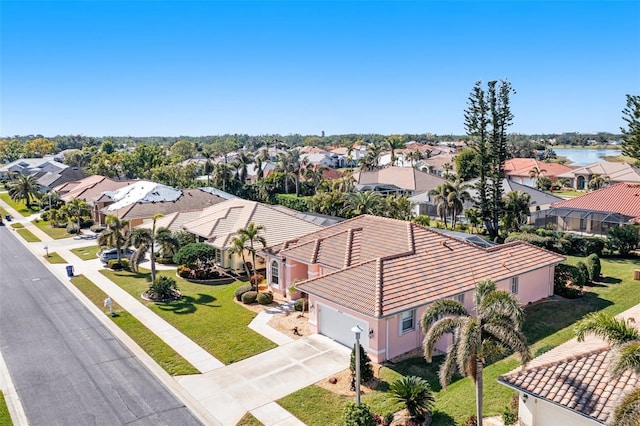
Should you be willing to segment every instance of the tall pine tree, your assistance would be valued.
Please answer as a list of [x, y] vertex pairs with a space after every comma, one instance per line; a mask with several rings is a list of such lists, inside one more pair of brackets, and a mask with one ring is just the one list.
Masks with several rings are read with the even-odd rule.
[[510, 107], [510, 95], [516, 93], [508, 81], [488, 81], [486, 92], [483, 88], [482, 82], [477, 81], [468, 99], [468, 107], [465, 111], [465, 125], [468, 134], [471, 138], [470, 146], [476, 150], [480, 177], [477, 186], [479, 194], [478, 206], [481, 217], [492, 239], [498, 237], [500, 220], [504, 211], [502, 198], [503, 194], [502, 182], [505, 177], [504, 165], [507, 158], [507, 128], [512, 124], [513, 116]]
[[623, 111], [623, 120], [627, 123], [628, 129], [621, 128], [622, 134], [622, 140], [623, 154], [640, 161], [640, 95], [631, 95], [627, 94], [626, 97], [627, 100], [626, 107]]

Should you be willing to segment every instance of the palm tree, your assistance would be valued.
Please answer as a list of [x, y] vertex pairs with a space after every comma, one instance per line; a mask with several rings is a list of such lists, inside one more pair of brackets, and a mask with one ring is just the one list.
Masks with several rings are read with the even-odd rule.
[[544, 169], [539, 169], [541, 168], [537, 165], [535, 165], [529, 172], [529, 177], [533, 179], [537, 179], [542, 176], [544, 176], [544, 173], [547, 171]]
[[145, 228], [138, 228], [129, 234], [128, 242], [137, 249], [131, 257], [131, 265], [135, 271], [148, 251], [150, 251], [151, 279], [151, 283], [155, 283], [156, 279], [156, 270], [155, 266], [156, 254], [156, 245], [160, 245], [162, 249], [174, 249], [178, 246], [178, 242], [174, 237], [171, 231], [165, 227], [156, 228], [156, 223], [163, 215], [159, 213], [153, 216], [153, 223], [151, 229]]
[[238, 236], [246, 236], [246, 241], [249, 242], [249, 247], [245, 248], [252, 256], [253, 276], [257, 275], [256, 256], [256, 250], [255, 243], [260, 243], [263, 247], [266, 247], [266, 240], [260, 233], [266, 230], [263, 225], [257, 225], [253, 222], [250, 222], [248, 226], [244, 228], [238, 230]]
[[592, 190], [596, 190], [600, 189], [609, 183], [610, 179], [607, 175], [602, 175], [594, 174], [588, 183], [588, 188]]
[[241, 256], [244, 268], [247, 275], [250, 279], [250, 272], [246, 261], [245, 256], [247, 236], [243, 234], [234, 237], [231, 239], [229, 253], [232, 254], [240, 254]]
[[[637, 328], [629, 324], [624, 319], [618, 319], [607, 313], [601, 312], [594, 312], [587, 315], [575, 324], [574, 328], [578, 341], [583, 341], [587, 334], [593, 334], [605, 340], [613, 346], [610, 368], [612, 379], [619, 379], [624, 372], [630, 371], [640, 375], [640, 333]], [[638, 426], [637, 422], [640, 417], [640, 387], [624, 396], [615, 407], [610, 419], [610, 423], [620, 426]]]
[[508, 193], [503, 197], [504, 207], [504, 215], [503, 220], [505, 227], [508, 231], [512, 230], [519, 231], [520, 227], [525, 224], [530, 213], [530, 202], [531, 198], [529, 194], [522, 191], [513, 191]]
[[469, 207], [465, 212], [465, 216], [471, 225], [471, 226], [477, 230], [477, 226], [479, 225], [480, 221], [480, 213], [478, 209], [474, 207]]
[[247, 179], [248, 171], [248, 165], [253, 162], [253, 157], [249, 154], [241, 150], [233, 161], [231, 165], [235, 168], [237, 180], [243, 184], [245, 184]]
[[408, 412], [411, 417], [420, 420], [424, 419], [432, 410], [435, 402], [429, 383], [423, 378], [415, 376], [406, 376], [397, 380], [390, 385], [389, 389], [394, 398], [404, 404]]
[[221, 189], [226, 192], [228, 183], [232, 180], [232, 173], [230, 167], [226, 164], [217, 164], [213, 166], [213, 182], [216, 187]]
[[377, 214], [382, 204], [383, 200], [379, 193], [372, 191], [365, 191], [363, 192], [356, 192], [348, 195], [345, 205], [345, 209], [353, 216], [357, 216], [365, 214]]
[[418, 161], [422, 160], [422, 153], [417, 149], [411, 152], [410, 152], [406, 155], [406, 159], [410, 160], [411, 162], [412, 167], [415, 167]]
[[109, 215], [104, 220], [108, 228], [101, 232], [97, 239], [98, 245], [102, 246], [113, 247], [117, 249], [117, 257], [119, 263], [121, 259], [121, 249], [126, 243], [127, 239], [124, 233], [129, 224], [129, 221], [120, 219], [114, 215]]
[[70, 221], [75, 219], [78, 227], [78, 231], [80, 234], [81, 224], [81, 217], [91, 215], [91, 209], [88, 204], [83, 199], [74, 198], [61, 207], [66, 213]]
[[8, 185], [8, 192], [11, 199], [17, 202], [24, 200], [27, 209], [31, 209], [31, 202], [39, 198], [40, 194], [39, 185], [35, 177], [28, 175], [20, 175]]
[[390, 150], [391, 155], [390, 160], [390, 165], [395, 167], [397, 160], [395, 153], [396, 150], [404, 148], [405, 146], [404, 142], [401, 136], [397, 135], [389, 136], [385, 142], [386, 147]]
[[449, 211], [451, 215], [451, 221], [452, 227], [455, 226], [457, 220], [457, 216], [463, 212], [464, 208], [464, 203], [472, 200], [471, 196], [467, 190], [471, 187], [465, 184], [460, 181], [458, 181], [452, 185], [449, 185], [449, 192], [447, 196], [447, 203]]
[[378, 169], [382, 150], [382, 146], [377, 143], [371, 143], [367, 148], [367, 154], [362, 158], [360, 162], [360, 166], [361, 170], [365, 171], [369, 171]]
[[429, 191], [429, 195], [434, 197], [433, 200], [436, 203], [437, 213], [444, 222], [445, 228], [447, 228], [447, 216], [450, 212], [449, 203], [449, 194], [452, 190], [452, 185], [449, 183], [443, 183], [434, 189]]
[[475, 288], [474, 309], [476, 316], [471, 316], [461, 303], [451, 300], [440, 300], [433, 303], [425, 312], [422, 319], [422, 324], [425, 335], [423, 346], [426, 362], [431, 363], [435, 346], [442, 337], [448, 334], [453, 334], [453, 341], [439, 370], [439, 379], [443, 388], [450, 384], [456, 370], [465, 377], [470, 375], [476, 386], [476, 405], [477, 425], [482, 426], [483, 368], [489, 357], [503, 355], [509, 350], [519, 353], [523, 363], [527, 363], [532, 358], [521, 328], [524, 316], [524, 312], [515, 295], [507, 291], [497, 290], [494, 282], [487, 280], [478, 283]]

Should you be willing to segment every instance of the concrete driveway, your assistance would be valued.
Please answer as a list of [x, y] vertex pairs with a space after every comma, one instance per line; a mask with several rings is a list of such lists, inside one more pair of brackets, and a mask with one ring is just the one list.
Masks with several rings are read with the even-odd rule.
[[209, 411], [213, 413], [224, 425], [235, 425], [247, 411], [255, 410], [294, 392], [348, 368], [349, 364], [350, 349], [322, 335], [311, 335], [241, 361], [201, 375], [176, 377], [177, 381], [190, 391], [191, 395]]

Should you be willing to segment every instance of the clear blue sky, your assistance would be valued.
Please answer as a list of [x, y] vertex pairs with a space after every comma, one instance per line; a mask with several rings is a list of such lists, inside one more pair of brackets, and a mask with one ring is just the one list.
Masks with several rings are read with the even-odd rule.
[[62, 134], [150, 136], [215, 135], [227, 133], [270, 134], [415, 133], [464, 134], [463, 113], [470, 90], [477, 80], [509, 79], [518, 93], [511, 98], [515, 120], [510, 132], [529, 133], [619, 131], [626, 93], [640, 94], [640, 1], [485, 2], [481, 1], [344, 2], [340, 1], [251, 2], [187, 1], [1, 1], [0, 6], [0, 135], [31, 134]]

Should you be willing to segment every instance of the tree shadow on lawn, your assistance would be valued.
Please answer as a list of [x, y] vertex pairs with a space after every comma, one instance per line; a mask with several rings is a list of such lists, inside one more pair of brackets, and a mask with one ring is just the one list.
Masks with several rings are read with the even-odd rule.
[[430, 423], [434, 426], [444, 426], [455, 425], [457, 424], [454, 418], [447, 414], [443, 412], [435, 410], [433, 413], [432, 423]]
[[212, 305], [211, 303], [217, 300], [215, 297], [207, 294], [199, 294], [197, 299], [191, 296], [182, 296], [180, 300], [169, 302], [157, 302], [156, 304], [162, 311], [169, 311], [179, 315], [194, 313], [197, 309], [196, 305], [208, 307], [221, 307], [221, 305]]
[[622, 280], [617, 278], [611, 277], [605, 277], [599, 281], [599, 283], [610, 284], [618, 284], [622, 282]]

